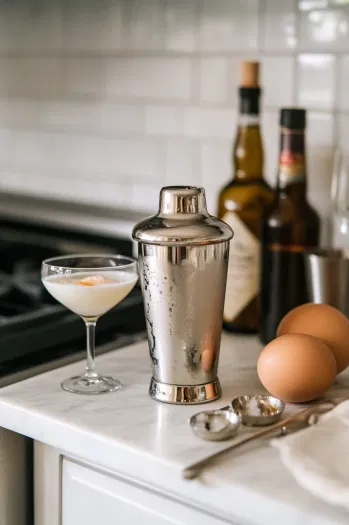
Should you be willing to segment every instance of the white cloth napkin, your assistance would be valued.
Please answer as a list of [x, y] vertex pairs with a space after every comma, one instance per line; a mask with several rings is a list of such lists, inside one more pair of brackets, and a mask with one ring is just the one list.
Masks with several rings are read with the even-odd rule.
[[345, 401], [330, 412], [322, 416], [316, 425], [282, 438], [272, 440], [272, 445], [279, 449], [282, 461], [285, 466], [293, 475], [301, 486], [329, 503], [343, 506], [349, 509], [349, 401]]

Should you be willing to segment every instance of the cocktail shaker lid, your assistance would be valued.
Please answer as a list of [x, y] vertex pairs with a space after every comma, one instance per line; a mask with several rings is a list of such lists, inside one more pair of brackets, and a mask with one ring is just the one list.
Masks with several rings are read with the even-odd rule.
[[141, 221], [134, 227], [132, 235], [134, 240], [142, 243], [169, 246], [174, 245], [203, 245], [219, 243], [233, 238], [233, 231], [227, 224], [214, 217], [210, 216], [207, 210], [206, 203], [205, 190], [199, 187], [177, 186], [161, 188], [159, 210], [157, 214]]

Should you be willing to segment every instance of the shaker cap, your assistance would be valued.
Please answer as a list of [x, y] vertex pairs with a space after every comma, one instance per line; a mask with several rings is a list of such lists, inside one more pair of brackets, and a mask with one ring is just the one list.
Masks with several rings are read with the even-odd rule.
[[161, 188], [160, 195], [159, 210], [157, 214], [147, 218], [135, 225], [132, 234], [133, 239], [141, 243], [168, 246], [174, 245], [181, 246], [214, 244], [227, 241], [233, 237], [233, 232], [227, 224], [214, 217], [210, 216], [207, 210], [206, 203], [205, 190], [199, 187], [179, 186]]

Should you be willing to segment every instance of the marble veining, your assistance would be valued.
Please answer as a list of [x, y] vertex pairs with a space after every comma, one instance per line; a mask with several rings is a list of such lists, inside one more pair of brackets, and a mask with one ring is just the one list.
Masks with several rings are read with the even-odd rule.
[[[187, 423], [190, 416], [204, 408], [218, 408], [228, 404], [233, 397], [246, 393], [265, 393], [256, 374], [255, 365], [260, 349], [257, 339], [223, 335], [219, 371], [223, 392], [223, 398], [209, 405], [193, 406], [166, 405], [153, 401], [148, 394], [151, 373], [148, 345], [142, 342], [97, 358], [98, 369], [103, 373], [114, 375], [122, 381], [124, 388], [117, 392], [99, 396], [80, 396], [64, 392], [60, 387], [60, 381], [81, 372], [85, 363], [76, 363], [26, 380], [0, 390], [0, 425], [53, 446], [80, 460], [114, 471], [175, 494], [179, 497], [204, 505], [212, 511], [234, 519], [238, 523], [264, 524], [272, 521], [279, 511], [283, 525], [305, 524], [309, 523], [322, 525], [349, 523], [349, 514], [319, 501], [299, 487], [282, 465], [276, 450], [268, 445], [268, 440], [262, 440], [221, 458], [214, 466], [207, 469], [199, 481], [191, 482], [181, 480], [181, 470], [191, 463], [204, 457], [212, 451], [227, 447], [225, 443], [213, 443], [201, 441], [193, 435]], [[349, 395], [349, 374], [345, 372], [338, 379], [331, 391], [331, 395]], [[284, 415], [300, 409], [296, 406], [288, 405]], [[242, 433], [254, 431], [242, 428]], [[263, 505], [263, 511], [258, 510], [258, 505]]]

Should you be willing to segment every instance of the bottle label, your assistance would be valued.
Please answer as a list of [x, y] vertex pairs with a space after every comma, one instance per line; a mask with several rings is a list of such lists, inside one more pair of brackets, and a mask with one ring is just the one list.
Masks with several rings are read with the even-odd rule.
[[260, 287], [260, 241], [243, 222], [235, 212], [228, 212], [221, 218], [234, 230], [234, 236], [230, 244], [230, 251], [228, 268], [227, 283], [224, 311], [224, 319], [227, 323], [233, 321], [245, 308], [253, 299], [259, 295]]
[[304, 134], [282, 133], [282, 146], [279, 159], [279, 185], [282, 189], [291, 183], [300, 182], [304, 181], [306, 172], [305, 167], [305, 159], [303, 143], [304, 138]]
[[274, 243], [267, 246], [267, 249], [276, 252], [300, 253], [304, 252], [306, 248], [304, 245], [283, 245], [278, 243]]

